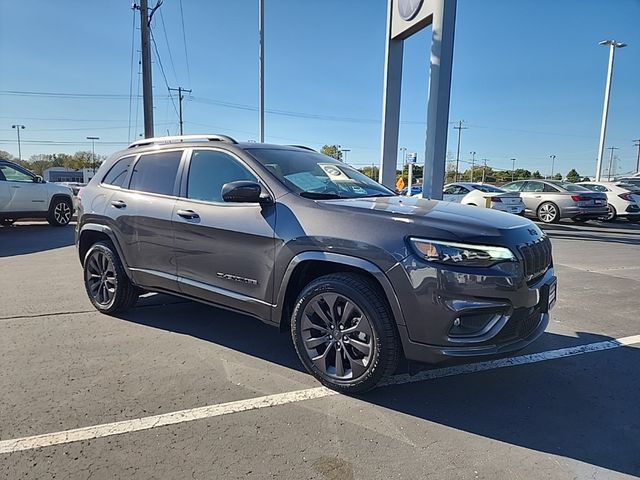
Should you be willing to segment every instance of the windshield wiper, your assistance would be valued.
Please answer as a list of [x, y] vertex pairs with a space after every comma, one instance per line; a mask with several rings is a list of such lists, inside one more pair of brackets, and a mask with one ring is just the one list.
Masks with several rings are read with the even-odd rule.
[[334, 193], [316, 192], [305, 191], [298, 194], [301, 196], [306, 198], [315, 199], [340, 199], [344, 197]]

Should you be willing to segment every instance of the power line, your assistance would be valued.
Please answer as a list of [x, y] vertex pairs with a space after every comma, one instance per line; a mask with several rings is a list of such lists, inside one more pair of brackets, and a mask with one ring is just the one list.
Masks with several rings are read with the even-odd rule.
[[153, 28], [150, 28], [151, 39], [153, 44], [156, 55], [161, 72], [171, 99], [175, 112], [179, 116], [178, 110], [175, 104], [164, 69], [159, 53], [153, 32]]
[[131, 131], [132, 113], [133, 91], [133, 75], [134, 65], [135, 39], [136, 9], [132, 7], [132, 24], [131, 47], [130, 70], [129, 100], [128, 125], [128, 140], [132, 139], [131, 138]]
[[187, 45], [186, 40], [186, 35], [184, 17], [182, 0], [179, 0], [180, 13], [181, 19], [182, 32], [184, 49], [185, 56], [185, 60], [187, 72], [188, 82], [189, 87], [191, 87], [191, 79], [189, 61]]
[[163, 16], [163, 10], [161, 7], [159, 10], [162, 27], [164, 34], [165, 41], [167, 46], [168, 53], [172, 69], [176, 82], [179, 82], [175, 67], [171, 51], [169, 42], [166, 28]]

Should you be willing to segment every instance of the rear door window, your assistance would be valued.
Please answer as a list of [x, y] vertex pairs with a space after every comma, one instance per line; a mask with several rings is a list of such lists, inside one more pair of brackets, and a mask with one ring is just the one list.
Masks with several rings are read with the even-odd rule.
[[178, 170], [183, 152], [181, 150], [141, 155], [138, 161], [135, 163], [129, 187], [132, 190], [165, 195], [173, 195], [175, 187]]
[[102, 183], [119, 187], [123, 187], [125, 181], [131, 164], [135, 157], [133, 156], [129, 156], [121, 159], [116, 162], [111, 168], [108, 172], [103, 179]]
[[543, 192], [546, 185], [540, 182], [535, 182], [531, 181], [533, 182], [527, 182], [522, 190], [524, 192]]

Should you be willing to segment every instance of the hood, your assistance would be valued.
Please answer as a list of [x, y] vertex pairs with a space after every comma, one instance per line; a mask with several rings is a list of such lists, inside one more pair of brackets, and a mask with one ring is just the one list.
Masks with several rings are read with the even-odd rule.
[[407, 235], [425, 236], [437, 239], [455, 239], [477, 243], [490, 242], [497, 245], [516, 243], [527, 243], [544, 235], [542, 231], [531, 221], [523, 217], [495, 210], [449, 202], [410, 197], [392, 196], [355, 199], [345, 199], [322, 201], [330, 209], [339, 210], [342, 215], [347, 214], [374, 217], [380, 221], [387, 220], [392, 227], [404, 229]]
[[73, 192], [71, 188], [67, 186], [58, 184], [51, 182], [47, 182], [46, 184], [48, 192], [50, 196], [57, 194], [63, 194], [68, 195], [71, 197], [73, 196]]

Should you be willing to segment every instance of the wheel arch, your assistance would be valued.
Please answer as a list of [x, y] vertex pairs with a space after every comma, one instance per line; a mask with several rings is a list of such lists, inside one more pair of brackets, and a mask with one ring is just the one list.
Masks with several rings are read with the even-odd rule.
[[300, 292], [307, 284], [316, 278], [332, 273], [347, 272], [360, 274], [372, 280], [386, 300], [390, 307], [396, 323], [400, 325], [405, 325], [404, 318], [400, 304], [391, 283], [383, 271], [373, 263], [363, 259], [342, 254], [323, 252], [304, 252], [294, 257], [290, 262], [283, 276], [272, 318], [274, 323], [279, 324], [280, 330], [284, 331], [288, 329], [294, 303]]
[[72, 197], [66, 194], [62, 193], [56, 193], [51, 196], [51, 197], [47, 211], [50, 212], [56, 200], [63, 199], [68, 200], [71, 205], [73, 210], [73, 201]]
[[87, 253], [91, 246], [100, 241], [106, 240], [113, 244], [120, 259], [120, 260], [128, 274], [128, 267], [121, 248], [111, 228], [98, 224], [85, 224], [79, 229], [77, 247], [80, 262], [83, 264]]

